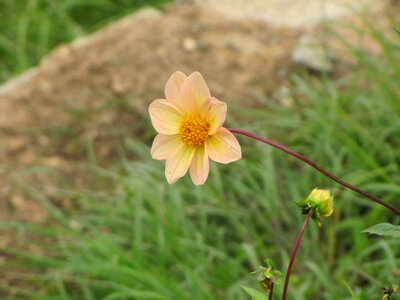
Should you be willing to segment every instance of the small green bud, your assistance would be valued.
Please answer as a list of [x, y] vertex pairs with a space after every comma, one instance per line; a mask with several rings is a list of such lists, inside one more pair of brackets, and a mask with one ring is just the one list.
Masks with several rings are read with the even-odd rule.
[[301, 201], [297, 201], [296, 204], [301, 208], [303, 214], [311, 214], [311, 216], [317, 223], [319, 225], [321, 224], [320, 219], [322, 216], [327, 217], [333, 214], [333, 197], [328, 189], [326, 190], [315, 188], [306, 199]]
[[259, 269], [251, 273], [257, 275], [257, 279], [259, 282], [261, 286], [265, 291], [270, 292], [273, 284], [278, 284], [278, 286], [281, 282], [282, 277], [282, 273], [274, 268], [272, 261], [266, 258], [265, 263], [266, 267], [262, 266], [259, 266]]

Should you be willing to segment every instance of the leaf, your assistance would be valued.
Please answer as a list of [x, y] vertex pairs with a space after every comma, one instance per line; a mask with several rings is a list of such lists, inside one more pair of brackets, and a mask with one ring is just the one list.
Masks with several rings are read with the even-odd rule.
[[361, 300], [360, 298], [352, 289], [346, 282], [343, 282], [346, 287], [350, 293], [353, 300]]
[[245, 292], [249, 294], [252, 298], [252, 300], [266, 300], [268, 299], [266, 294], [255, 289], [245, 286], [241, 286], [241, 288], [245, 290]]
[[392, 224], [386, 223], [380, 223], [366, 229], [361, 232], [365, 233], [374, 234], [384, 236], [390, 236], [394, 238], [400, 238], [400, 226], [396, 226]]

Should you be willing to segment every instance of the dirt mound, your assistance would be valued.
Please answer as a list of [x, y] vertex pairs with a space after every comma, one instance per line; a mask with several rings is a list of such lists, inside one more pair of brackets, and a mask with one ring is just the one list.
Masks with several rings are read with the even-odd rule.
[[58, 47], [34, 70], [27, 77], [0, 90], [0, 137], [3, 142], [0, 151], [0, 160], [7, 165], [25, 165], [39, 161], [56, 166], [66, 160], [74, 162], [82, 156], [82, 146], [89, 141], [95, 142], [97, 155], [104, 157], [113, 152], [114, 145], [101, 143], [110, 136], [110, 127], [127, 130], [126, 134], [132, 135], [134, 130], [143, 130], [143, 114], [149, 101], [162, 96], [163, 86], [170, 74], [178, 69], [188, 73], [198, 69], [207, 78], [214, 95], [227, 102], [250, 103], [255, 94], [268, 94], [284, 77], [290, 67], [290, 54], [299, 33], [294, 30], [279, 29], [253, 21], [232, 21], [210, 12], [206, 12], [193, 6], [174, 6], [162, 14], [153, 10], [146, 10], [115, 23], [91, 37]]

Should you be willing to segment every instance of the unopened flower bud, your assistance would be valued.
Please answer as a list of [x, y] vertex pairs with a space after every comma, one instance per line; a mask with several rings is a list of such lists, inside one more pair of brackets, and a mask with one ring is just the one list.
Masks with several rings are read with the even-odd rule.
[[279, 285], [281, 283], [282, 273], [274, 268], [272, 261], [266, 258], [265, 262], [266, 266], [260, 266], [258, 270], [251, 273], [256, 274], [257, 274], [257, 279], [259, 282], [261, 286], [265, 291], [270, 292], [274, 283]]
[[320, 226], [320, 219], [322, 216], [326, 217], [330, 216], [333, 212], [333, 197], [328, 189], [326, 190], [315, 188], [305, 200], [296, 202], [297, 205], [302, 208], [303, 214], [311, 214], [311, 216]]

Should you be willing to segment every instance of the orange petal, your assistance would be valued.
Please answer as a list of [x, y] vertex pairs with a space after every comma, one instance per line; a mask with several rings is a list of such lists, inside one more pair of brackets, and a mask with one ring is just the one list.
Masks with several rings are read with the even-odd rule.
[[202, 111], [210, 126], [209, 133], [211, 135], [215, 133], [217, 129], [221, 127], [225, 121], [227, 109], [227, 104], [213, 97], [211, 97], [204, 103]]
[[152, 145], [151, 152], [152, 158], [160, 160], [165, 159], [172, 156], [180, 147], [182, 143], [180, 139], [179, 140], [179, 135], [170, 135], [158, 134], [155, 138]]
[[184, 81], [180, 92], [185, 110], [191, 110], [191, 111], [199, 109], [207, 99], [211, 97], [211, 95], [208, 87], [202, 76], [199, 72], [195, 72], [188, 76]]
[[149, 107], [149, 112], [151, 119], [153, 125], [157, 132], [164, 134], [175, 134], [179, 133], [179, 129], [182, 118], [182, 114], [181, 113], [176, 106], [170, 103], [163, 99], [159, 100], [156, 100], [151, 103]]
[[231, 132], [226, 129], [221, 127], [216, 131], [214, 135], [210, 136], [205, 143], [206, 151], [209, 157], [213, 160], [224, 164], [232, 162], [237, 160], [241, 158], [242, 154], [241, 153], [241, 149], [240, 145], [237, 140]]
[[190, 168], [190, 173], [192, 180], [195, 185], [200, 185], [204, 184], [207, 179], [209, 172], [210, 167], [208, 155], [205, 152], [205, 147], [201, 147], [196, 149]]
[[186, 146], [182, 143], [180, 147], [175, 152], [172, 157], [169, 157], [166, 162], [165, 176], [169, 184], [176, 182], [180, 178], [185, 175], [192, 161], [195, 152], [195, 148]]
[[173, 73], [167, 82], [165, 86], [165, 91], [164, 89], [165, 95], [167, 100], [172, 102], [173, 103], [178, 106], [180, 106], [180, 92], [182, 85], [184, 81], [187, 77], [183, 72], [178, 71]]

